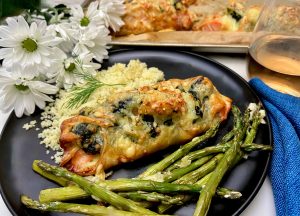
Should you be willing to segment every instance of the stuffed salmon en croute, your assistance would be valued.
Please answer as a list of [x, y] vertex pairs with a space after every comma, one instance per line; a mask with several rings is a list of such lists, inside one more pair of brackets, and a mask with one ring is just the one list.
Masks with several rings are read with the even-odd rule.
[[220, 94], [209, 79], [201, 76], [191, 78], [182, 80], [178, 79], [166, 80], [150, 86], [145, 86], [138, 89], [114, 94], [106, 101], [97, 107], [88, 107], [80, 111], [79, 114], [63, 121], [61, 125], [60, 145], [64, 150], [64, 154], [61, 162], [61, 166], [65, 167], [71, 171], [83, 176], [94, 175], [103, 176], [105, 170], [120, 164], [130, 162], [173, 145], [183, 144], [208, 130], [214, 123], [225, 120], [231, 107], [231, 99]]

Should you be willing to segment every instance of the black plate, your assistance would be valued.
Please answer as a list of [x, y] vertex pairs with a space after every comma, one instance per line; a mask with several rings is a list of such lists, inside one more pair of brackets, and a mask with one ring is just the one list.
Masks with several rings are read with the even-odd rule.
[[[44, 146], [40, 145], [37, 137], [38, 131], [33, 129], [28, 131], [22, 129], [23, 124], [33, 120], [39, 121], [40, 113], [36, 112], [33, 116], [17, 119], [12, 113], [3, 131], [2, 138], [0, 142], [0, 174], [1, 192], [4, 200], [13, 215], [40, 215], [37, 211], [26, 209], [20, 202], [20, 195], [25, 194], [37, 200], [40, 190], [51, 187], [55, 187], [55, 184], [41, 177], [33, 172], [31, 168], [33, 160], [37, 159], [41, 159], [51, 163], [50, 156], [46, 154]], [[103, 63], [103, 69], [118, 62], [127, 63], [132, 59], [139, 59], [147, 64], [158, 68], [165, 72], [166, 79], [171, 78], [186, 78], [199, 75], [204, 75], [211, 79], [221, 93], [230, 97], [241, 110], [245, 110], [250, 102], [256, 102], [260, 101], [244, 79], [229, 69], [219, 64], [204, 57], [190, 53], [172, 51], [152, 50], [125, 50], [111, 52], [109, 59]], [[212, 203], [209, 213], [209, 215], [239, 215], [252, 200], [261, 186], [265, 178], [270, 157], [270, 153], [264, 152], [256, 152], [250, 154], [247, 160], [238, 165], [223, 179], [222, 184], [227, 187], [242, 191], [243, 197], [239, 200], [226, 200], [215, 198]], [[113, 177], [134, 177], [146, 166], [162, 157], [168, 150], [129, 164], [123, 165], [115, 169]], [[269, 121], [267, 119], [268, 124], [260, 127], [255, 142], [271, 145], [272, 141]], [[195, 205], [190, 204], [171, 212], [177, 215], [192, 215]], [[223, 125], [219, 134], [223, 134], [231, 128], [232, 124], [232, 116], [228, 121]], [[46, 213], [42, 215], [66, 215], [58, 213]]]

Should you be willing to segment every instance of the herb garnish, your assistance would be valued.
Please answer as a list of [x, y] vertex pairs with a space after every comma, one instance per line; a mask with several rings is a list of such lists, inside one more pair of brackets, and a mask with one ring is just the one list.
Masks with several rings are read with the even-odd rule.
[[81, 76], [86, 81], [84, 85], [80, 86], [76, 86], [72, 87], [70, 94], [69, 101], [68, 99], [66, 107], [70, 109], [71, 108], [75, 108], [83, 104], [88, 101], [89, 97], [91, 96], [94, 91], [103, 86], [107, 86], [124, 85], [122, 84], [110, 84], [104, 83], [101, 81], [97, 79], [92, 75], [90, 74], [82, 73], [77, 75]]

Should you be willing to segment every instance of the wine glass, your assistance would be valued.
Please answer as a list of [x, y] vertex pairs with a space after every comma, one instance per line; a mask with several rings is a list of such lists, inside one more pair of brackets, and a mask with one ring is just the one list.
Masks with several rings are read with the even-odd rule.
[[256, 76], [259, 77], [272, 87], [280, 91], [294, 95], [300, 96], [300, 0], [266, 0], [257, 23], [255, 27], [249, 49], [249, 53], [250, 55], [248, 68], [250, 77]]

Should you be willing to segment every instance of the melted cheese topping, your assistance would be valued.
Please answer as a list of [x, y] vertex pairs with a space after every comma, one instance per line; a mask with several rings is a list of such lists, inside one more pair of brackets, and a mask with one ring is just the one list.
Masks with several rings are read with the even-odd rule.
[[[160, 82], [156, 84], [142, 87], [135, 90], [120, 92], [112, 95], [103, 103], [98, 106], [92, 107], [87, 107], [88, 112], [78, 115], [66, 120], [62, 123], [60, 143], [66, 154], [62, 160], [62, 164], [74, 172], [84, 175], [94, 174], [99, 166], [104, 170], [116, 165], [132, 161], [165, 148], [171, 145], [181, 144], [186, 142], [209, 129], [215, 123], [226, 119], [228, 113], [231, 105], [231, 100], [218, 92], [209, 79], [199, 76], [183, 80], [175, 79]], [[81, 157], [84, 150], [89, 157], [84, 157], [85, 164], [79, 162], [83, 160], [75, 158]], [[95, 158], [88, 158], [93, 154]], [[101, 146], [100, 150], [97, 146]], [[98, 137], [101, 139], [94, 139]]]

